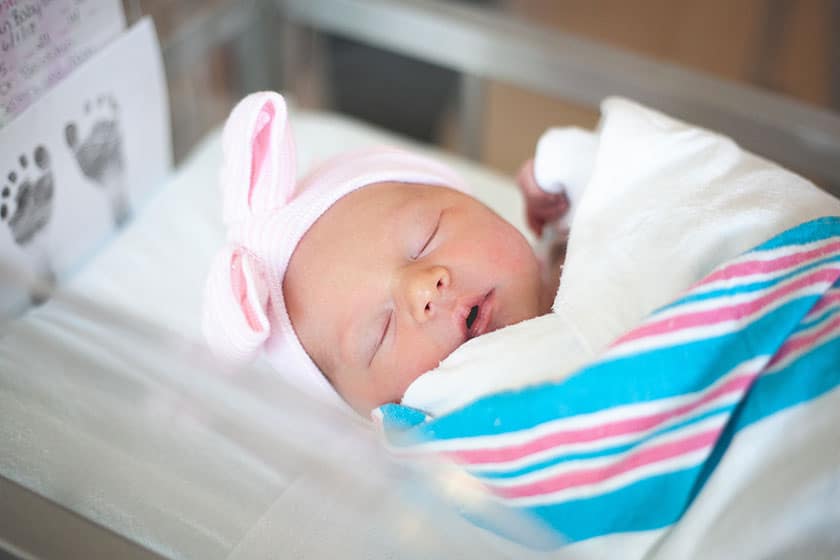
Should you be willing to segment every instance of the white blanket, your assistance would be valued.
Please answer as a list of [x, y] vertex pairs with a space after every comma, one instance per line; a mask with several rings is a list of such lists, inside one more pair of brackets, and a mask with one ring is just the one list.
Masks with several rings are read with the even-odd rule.
[[[421, 376], [408, 389], [401, 403], [437, 416], [458, 408], [485, 394], [566, 376], [598, 356], [610, 342], [639, 323], [649, 313], [672, 300], [721, 263], [799, 223], [826, 215], [840, 215], [840, 202], [801, 177], [744, 150], [724, 136], [679, 121], [626, 100], [615, 98], [604, 101], [594, 168], [577, 206], [568, 246], [564, 270], [551, 315], [520, 323], [467, 342], [442, 362], [439, 367]], [[568, 160], [568, 154], [555, 154], [543, 148], [538, 157]], [[535, 168], [552, 168], [550, 164], [537, 161]]]

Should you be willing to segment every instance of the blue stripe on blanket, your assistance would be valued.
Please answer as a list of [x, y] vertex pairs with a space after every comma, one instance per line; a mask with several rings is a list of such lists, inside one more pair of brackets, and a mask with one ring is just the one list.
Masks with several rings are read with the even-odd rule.
[[838, 236], [837, 228], [840, 224], [840, 217], [836, 216], [827, 216], [812, 220], [791, 228], [755, 247], [751, 252], [757, 252], [777, 249], [784, 246], [795, 245], [802, 245]]
[[840, 332], [833, 339], [821, 345], [787, 367], [780, 371], [768, 374], [759, 378], [739, 409], [735, 413], [708, 460], [692, 492], [692, 500], [703, 487], [707, 480], [719, 463], [733, 438], [738, 432], [777, 413], [797, 405], [801, 405], [835, 390], [840, 386]]
[[731, 414], [737, 403], [731, 405], [718, 407], [654, 432], [646, 437], [623, 444], [594, 451], [566, 454], [520, 468], [510, 470], [499, 466], [479, 468], [469, 468], [470, 471], [479, 474], [482, 478], [491, 479], [515, 478], [548, 468], [565, 462], [576, 461], [614, 455], [626, 452], [640, 444], [657, 438], [663, 435], [675, 432], [723, 414]]
[[568, 542], [575, 542], [602, 535], [604, 525], [619, 529], [611, 532], [622, 532], [658, 529], [672, 524], [688, 506], [690, 498], [684, 488], [690, 488], [700, 472], [700, 465], [666, 474], [647, 478], [616, 491], [586, 499], [568, 501], [534, 508], [530, 510], [538, 518], [553, 527], [558, 528]]

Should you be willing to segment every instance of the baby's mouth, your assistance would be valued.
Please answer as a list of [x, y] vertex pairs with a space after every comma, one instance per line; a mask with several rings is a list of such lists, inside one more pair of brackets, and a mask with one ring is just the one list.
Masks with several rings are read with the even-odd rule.
[[468, 339], [476, 337], [488, 332], [492, 312], [494, 291], [492, 290], [484, 295], [480, 300], [470, 307], [465, 319], [465, 338]]
[[479, 309], [479, 305], [474, 305], [470, 310], [468, 317], [467, 315], [466, 324], [467, 328], [469, 332], [469, 330], [477, 317]]

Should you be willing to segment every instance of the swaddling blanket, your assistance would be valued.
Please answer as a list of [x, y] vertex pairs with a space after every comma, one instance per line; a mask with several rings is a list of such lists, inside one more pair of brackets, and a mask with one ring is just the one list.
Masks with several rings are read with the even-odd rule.
[[[613, 341], [636, 326], [657, 309], [673, 301], [718, 266], [786, 230], [819, 217], [840, 214], [840, 201], [801, 177], [744, 150], [727, 137], [697, 127], [623, 99], [611, 98], [602, 103], [602, 119], [597, 136], [597, 154], [578, 159], [592, 162], [591, 176], [579, 200], [570, 234], [561, 281], [551, 314], [469, 340], [443, 361], [438, 368], [419, 377], [407, 390], [401, 403], [437, 416], [461, 407], [480, 396], [570, 374], [595, 360]], [[544, 354], [550, 358], [550, 370], [519, 372], [518, 361], [538, 362]], [[517, 342], [526, 343], [518, 356], [509, 355]], [[549, 145], [536, 156], [553, 157]], [[569, 163], [570, 154], [557, 154], [558, 161]], [[557, 355], [565, 355], [565, 362], [557, 362]]]
[[[819, 415], [806, 413], [822, 399], [840, 397], [840, 218], [832, 217], [807, 222], [783, 233], [714, 270], [677, 301], [656, 311], [638, 327], [616, 340], [598, 360], [566, 379], [484, 397], [460, 409], [436, 418], [401, 405], [387, 404], [376, 411], [389, 447], [400, 455], [436, 454], [459, 464], [482, 483], [496, 502], [534, 515], [570, 543], [617, 533], [655, 530], [678, 523], [739, 439], [742, 465], [756, 465], [755, 454], [766, 448], [778, 451], [812, 429]], [[823, 442], [825, 469], [837, 484], [840, 434], [830, 429]], [[734, 495], [753, 476], [767, 476], [767, 472], [737, 475], [717, 484], [715, 491]], [[794, 407], [806, 407], [795, 423], [769, 421]], [[789, 461], [813, 461], [792, 449]], [[840, 410], [831, 423], [840, 426]], [[812, 516], [821, 505], [809, 504]], [[823, 495], [827, 505], [838, 498]], [[760, 442], [775, 441], [770, 448]]]

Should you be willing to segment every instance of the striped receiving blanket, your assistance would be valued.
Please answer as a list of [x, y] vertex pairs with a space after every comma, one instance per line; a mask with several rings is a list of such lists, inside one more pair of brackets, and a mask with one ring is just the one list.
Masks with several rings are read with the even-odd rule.
[[[575, 542], [612, 534], [645, 531], [671, 526], [684, 516], [738, 438], [749, 438], [751, 429], [795, 407], [815, 406], [818, 400], [840, 392], [840, 218], [832, 217], [808, 222], [779, 235], [718, 268], [677, 301], [655, 312], [640, 326], [617, 340], [598, 361], [563, 380], [491, 395], [436, 419], [402, 405], [388, 404], [377, 410], [387, 445], [397, 456], [439, 456], [454, 462], [479, 481], [495, 504], [527, 513], [552, 529], [565, 542]], [[840, 435], [826, 454], [826, 462], [839, 460]], [[503, 534], [506, 528], [476, 520]], [[808, 431], [807, 420], [793, 429]], [[840, 410], [835, 423], [840, 434]], [[778, 434], [781, 446], [786, 434]]]

